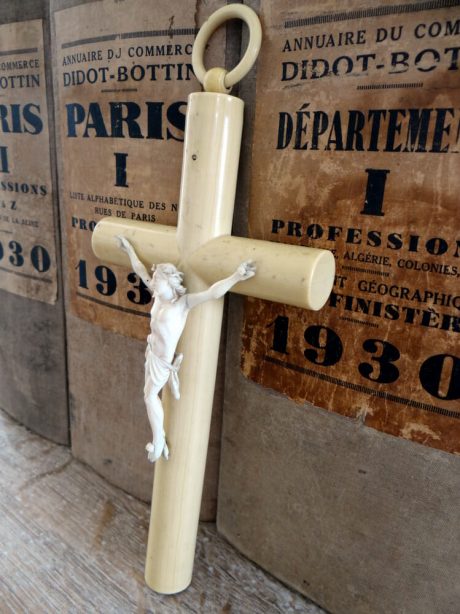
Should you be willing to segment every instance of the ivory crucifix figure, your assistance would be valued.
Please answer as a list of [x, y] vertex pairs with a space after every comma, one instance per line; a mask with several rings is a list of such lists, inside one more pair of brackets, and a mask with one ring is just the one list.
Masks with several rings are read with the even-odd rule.
[[215, 283], [206, 290], [194, 293], [187, 293], [186, 288], [182, 285], [183, 275], [173, 264], [165, 263], [152, 266], [152, 275], [150, 276], [146, 268], [139, 258], [130, 242], [124, 236], [118, 236], [120, 246], [127, 254], [134, 270], [153, 295], [154, 301], [151, 311], [150, 332], [147, 338], [147, 345], [145, 355], [145, 376], [144, 399], [152, 432], [152, 442], [147, 443], [146, 447], [149, 461], [153, 463], [162, 455], [165, 459], [169, 459], [169, 450], [166, 440], [164, 428], [164, 412], [159, 394], [167, 382], [175, 399], [180, 399], [180, 393], [178, 372], [183, 359], [183, 354], [175, 354], [176, 347], [184, 328], [190, 310], [206, 301], [220, 298], [237, 283], [255, 276], [255, 264], [250, 261], [242, 262], [232, 275]]

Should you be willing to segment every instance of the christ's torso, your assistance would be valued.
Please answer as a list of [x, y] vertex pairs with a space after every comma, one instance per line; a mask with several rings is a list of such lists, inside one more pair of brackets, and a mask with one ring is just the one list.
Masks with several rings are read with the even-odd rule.
[[151, 332], [148, 338], [148, 342], [154, 354], [160, 357], [170, 363], [172, 362], [179, 339], [184, 329], [188, 313], [188, 309], [186, 305], [185, 297], [182, 297], [175, 302], [162, 302], [156, 299], [152, 308], [151, 313], [150, 327]]

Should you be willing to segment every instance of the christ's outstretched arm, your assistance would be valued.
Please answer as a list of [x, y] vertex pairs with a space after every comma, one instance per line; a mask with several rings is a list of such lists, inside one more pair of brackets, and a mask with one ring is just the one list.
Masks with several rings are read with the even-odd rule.
[[145, 285], [150, 289], [152, 279], [149, 275], [145, 266], [139, 259], [133, 247], [129, 241], [123, 236], [118, 235], [116, 238], [118, 239], [121, 248], [128, 254], [132, 267], [135, 272], [142, 280]]
[[198, 305], [206, 301], [220, 298], [236, 284], [241, 281], [247, 280], [255, 275], [256, 269], [254, 262], [250, 261], [244, 261], [231, 276], [215, 283], [206, 290], [202, 292], [184, 295], [186, 302], [189, 309], [192, 309]]

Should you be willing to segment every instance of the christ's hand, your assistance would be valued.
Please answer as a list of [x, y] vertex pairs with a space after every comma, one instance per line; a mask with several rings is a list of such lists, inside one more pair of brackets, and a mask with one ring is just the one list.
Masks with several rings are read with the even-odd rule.
[[246, 280], [254, 276], [256, 272], [256, 264], [252, 261], [245, 261], [239, 265], [236, 271], [236, 276], [242, 281]]

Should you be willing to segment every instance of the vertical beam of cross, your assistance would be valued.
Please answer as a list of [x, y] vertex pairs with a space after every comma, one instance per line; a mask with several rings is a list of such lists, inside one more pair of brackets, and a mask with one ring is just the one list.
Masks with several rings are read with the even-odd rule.
[[[195, 550], [195, 540], [198, 524], [210, 425], [223, 309], [223, 298], [200, 305], [190, 312], [185, 330], [179, 343], [178, 352], [185, 354], [181, 370], [181, 400], [174, 399], [168, 390], [164, 389], [163, 402], [168, 409], [165, 419], [165, 429], [171, 456], [168, 462], [161, 461], [157, 464], [154, 483], [151, 520], [147, 552], [146, 579], [149, 586], [162, 593], [176, 593], [190, 584]], [[231, 229], [241, 135], [243, 102], [226, 94], [192, 94], [189, 98], [177, 235], [177, 240], [180, 256], [179, 268], [183, 271], [188, 292], [203, 291], [207, 286], [189, 264], [189, 257], [198, 247], [217, 236], [230, 233]]]

